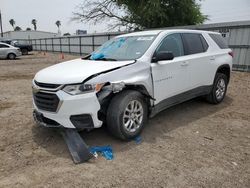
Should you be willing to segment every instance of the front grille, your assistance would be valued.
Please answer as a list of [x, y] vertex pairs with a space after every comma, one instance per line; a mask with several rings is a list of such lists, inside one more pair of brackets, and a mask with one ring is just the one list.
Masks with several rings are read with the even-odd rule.
[[38, 108], [39, 109], [52, 112], [56, 112], [58, 107], [59, 101], [60, 101], [56, 94], [50, 93], [40, 92], [36, 92], [38, 93], [33, 93], [34, 101], [36, 105]]
[[38, 86], [43, 88], [54, 89], [58, 88], [60, 85], [61, 84], [53, 84], [43, 83], [35, 81], [35, 84]]

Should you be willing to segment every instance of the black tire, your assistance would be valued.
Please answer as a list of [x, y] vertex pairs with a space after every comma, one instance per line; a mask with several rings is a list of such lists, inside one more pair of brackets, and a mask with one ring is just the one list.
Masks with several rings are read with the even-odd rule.
[[[120, 139], [125, 140], [129, 140], [134, 138], [139, 135], [142, 131], [147, 120], [148, 114], [148, 108], [142, 94], [136, 91], [130, 90], [126, 90], [120, 93], [119, 93], [112, 99], [107, 112], [107, 126], [112, 135]], [[141, 109], [141, 106], [143, 111], [141, 116], [139, 114], [141, 123], [139, 123], [137, 118], [135, 116], [139, 113], [141, 114], [141, 112], [135, 112], [135, 110], [129, 115], [125, 114], [128, 112], [129, 106], [133, 105], [131, 104], [138, 105], [136, 110]], [[132, 125], [131, 130], [134, 125], [134, 131], [127, 131], [128, 127], [125, 127], [125, 123], [123, 123], [127, 120], [128, 126], [130, 126], [131, 122], [129, 124], [128, 121], [133, 121], [132, 122]], [[133, 118], [135, 119], [131, 120], [132, 115], [131, 114], [136, 114]], [[130, 116], [131, 118], [127, 118], [127, 116]]]
[[[222, 73], [216, 73], [213, 86], [211, 91], [206, 97], [206, 99], [209, 103], [214, 104], [218, 104], [222, 102], [225, 96], [227, 91], [228, 79], [226, 75]], [[220, 81], [224, 82], [225, 86], [223, 94], [221, 92], [221, 95], [217, 95], [216, 93], [219, 88], [218, 89], [219, 85], [218, 87], [219, 82], [222, 82]]]
[[9, 53], [8, 55], [8, 59], [13, 60], [17, 57], [16, 56], [14, 53]]
[[28, 49], [24, 48], [25, 49], [21, 49], [22, 55], [28, 55]]

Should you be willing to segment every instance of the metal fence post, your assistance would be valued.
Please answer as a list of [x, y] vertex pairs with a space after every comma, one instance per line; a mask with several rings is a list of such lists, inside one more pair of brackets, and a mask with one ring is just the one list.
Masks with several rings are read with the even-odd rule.
[[54, 52], [54, 47], [53, 38], [51, 38], [52, 42], [51, 40], [52, 48], [52, 52]]
[[40, 51], [42, 51], [42, 48], [41, 45], [42, 47], [41, 42], [41, 38], [40, 40]]
[[47, 53], [47, 38], [45, 38], [45, 47]]
[[94, 39], [95, 39], [93, 34], [92, 36], [92, 50], [95, 51], [95, 44]]
[[70, 46], [70, 37], [68, 37], [68, 52], [71, 53]]
[[37, 51], [37, 43], [35, 38], [34, 42], [35, 40], [35, 48]]
[[59, 38], [60, 44], [60, 51], [62, 54], [62, 47], [61, 38]]
[[80, 56], [82, 55], [82, 51], [81, 38], [83, 37], [79, 36], [79, 46]]

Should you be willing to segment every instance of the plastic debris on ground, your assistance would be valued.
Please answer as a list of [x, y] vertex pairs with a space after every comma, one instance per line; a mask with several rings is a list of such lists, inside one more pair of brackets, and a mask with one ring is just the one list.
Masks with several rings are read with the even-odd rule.
[[134, 138], [134, 141], [137, 143], [135, 144], [140, 144], [142, 141], [142, 137], [140, 136], [138, 136]]
[[89, 147], [90, 154], [91, 152], [97, 159], [98, 153], [101, 153], [102, 156], [105, 157], [106, 160], [112, 160], [113, 158], [113, 151], [111, 146], [92, 146], [94, 147]]

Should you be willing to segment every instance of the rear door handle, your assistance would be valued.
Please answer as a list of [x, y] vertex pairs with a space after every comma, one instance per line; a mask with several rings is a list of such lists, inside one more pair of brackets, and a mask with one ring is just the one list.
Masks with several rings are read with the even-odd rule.
[[188, 61], [185, 61], [181, 63], [181, 66], [188, 66], [189, 62], [188, 64]]

